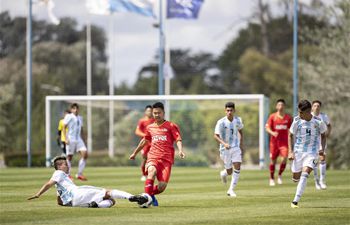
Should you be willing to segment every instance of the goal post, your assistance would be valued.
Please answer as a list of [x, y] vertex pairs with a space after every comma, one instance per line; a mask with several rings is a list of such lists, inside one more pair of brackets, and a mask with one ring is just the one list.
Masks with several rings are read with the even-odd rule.
[[[93, 109], [114, 107], [114, 117], [117, 121], [110, 121], [106, 124], [108, 133], [106, 140], [108, 144], [108, 156], [113, 157], [115, 152], [114, 141], [116, 135], [112, 133], [118, 128], [119, 121], [118, 118], [122, 117], [126, 114], [131, 117], [142, 116], [143, 109], [147, 104], [151, 104], [157, 101], [162, 101], [165, 105], [165, 114], [167, 119], [181, 124], [181, 120], [186, 120], [180, 128], [184, 127], [190, 130], [194, 119], [198, 116], [200, 120], [208, 120], [206, 110], [209, 109], [215, 113], [215, 119], [217, 120], [224, 116], [224, 104], [228, 101], [236, 102], [237, 116], [242, 117], [244, 125], [247, 126], [245, 116], [252, 115], [256, 121], [257, 133], [254, 137], [245, 136], [244, 138], [258, 143], [256, 147], [258, 149], [259, 167], [264, 168], [266, 161], [266, 154], [268, 150], [267, 137], [264, 127], [267, 118], [269, 106], [269, 102], [268, 98], [261, 94], [240, 94], [238, 95], [141, 95], [85, 96], [81, 95], [75, 96], [46, 96], [45, 115], [46, 151], [46, 165], [48, 168], [53, 157], [54, 136], [59, 112], [68, 107], [70, 103], [77, 102], [79, 105], [92, 107]], [[212, 139], [215, 124], [212, 123], [206, 128], [210, 134], [202, 134], [202, 139], [197, 139], [203, 142], [203, 137], [209, 139], [204, 141], [216, 142]], [[99, 123], [101, 119], [108, 120], [107, 114], [94, 119], [89, 123]], [[136, 124], [130, 124], [128, 133], [132, 134], [136, 127]], [[247, 107], [241, 110], [242, 105], [254, 105], [254, 110]], [[197, 125], [194, 132], [204, 132], [201, 127]], [[92, 140], [86, 140], [89, 144], [89, 151], [92, 151]], [[193, 148], [201, 148], [198, 143], [192, 143]], [[210, 115], [212, 122], [214, 117], [212, 112]], [[184, 118], [190, 113], [192, 118]], [[249, 112], [245, 115], [240, 114], [245, 111]], [[88, 132], [92, 133], [90, 124]], [[198, 142], [194, 137], [192, 142]], [[84, 123], [86, 123], [86, 117], [84, 115]], [[132, 122], [136, 121], [133, 117]], [[185, 135], [182, 139], [186, 139]], [[132, 114], [133, 110], [136, 113]]]

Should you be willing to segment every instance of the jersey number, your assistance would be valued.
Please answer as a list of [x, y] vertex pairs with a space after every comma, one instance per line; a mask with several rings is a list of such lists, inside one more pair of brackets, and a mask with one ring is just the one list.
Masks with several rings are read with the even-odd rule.
[[311, 129], [306, 128], [308, 129], [306, 129], [306, 134], [309, 136], [311, 136]]
[[230, 129], [232, 136], [234, 133], [234, 129]]

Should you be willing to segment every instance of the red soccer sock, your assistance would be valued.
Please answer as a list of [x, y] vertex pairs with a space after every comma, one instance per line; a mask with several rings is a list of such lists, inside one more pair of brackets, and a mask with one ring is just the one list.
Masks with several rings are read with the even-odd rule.
[[279, 171], [279, 175], [283, 175], [282, 174], [286, 167], [286, 163], [281, 163]]
[[150, 194], [148, 195], [153, 195], [154, 186], [153, 186], [154, 184], [154, 180], [148, 179], [145, 181], [145, 185], [144, 189], [145, 193]]
[[153, 191], [153, 195], [156, 195], [160, 193], [159, 188], [158, 190], [158, 185], [156, 185], [155, 187], [154, 185]]
[[272, 164], [271, 163], [269, 167], [270, 171], [270, 179], [274, 179], [275, 167], [276, 166]]

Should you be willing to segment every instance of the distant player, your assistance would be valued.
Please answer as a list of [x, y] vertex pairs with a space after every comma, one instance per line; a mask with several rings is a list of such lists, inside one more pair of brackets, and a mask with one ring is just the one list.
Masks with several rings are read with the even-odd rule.
[[220, 172], [220, 177], [225, 184], [227, 181], [227, 176], [232, 174], [231, 183], [229, 188], [226, 194], [231, 197], [236, 197], [236, 193], [234, 191], [235, 186], [236, 186], [239, 179], [240, 173], [240, 168], [242, 160], [243, 142], [243, 125], [241, 117], [234, 116], [235, 110], [235, 105], [232, 101], [225, 104], [225, 110], [226, 116], [217, 121], [215, 128], [214, 138], [220, 145], [219, 152], [220, 150], [220, 158], [223, 160], [225, 169]]
[[67, 163], [66, 157], [60, 156], [55, 158], [53, 163], [54, 165], [55, 171], [49, 181], [43, 185], [41, 189], [34, 195], [28, 198], [28, 201], [39, 197], [53, 186], [55, 185], [57, 192], [57, 203], [62, 206], [84, 207], [101, 208], [107, 208], [112, 207], [115, 203], [115, 199], [127, 199], [132, 202], [136, 202], [140, 204], [146, 203], [148, 199], [140, 195], [133, 195], [129, 193], [123, 191], [117, 190], [108, 190], [92, 186], [76, 186], [69, 177], [67, 173], [69, 169]]
[[[314, 173], [315, 185], [317, 190], [323, 189], [323, 190], [327, 188], [326, 181], [325, 182], [326, 174], [326, 152], [324, 152], [324, 154], [319, 156], [319, 160], [320, 160], [319, 164], [320, 176], [320, 180], [318, 177], [318, 171], [317, 164], [314, 169]], [[312, 102], [312, 114], [315, 116], [319, 117], [327, 126], [326, 138], [329, 138], [329, 136], [331, 132], [332, 127], [328, 116], [324, 113], [320, 112], [322, 104], [320, 100], [316, 100]], [[326, 151], [327, 146], [326, 144], [326, 148], [323, 150]]]
[[293, 181], [298, 183], [296, 193], [291, 205], [292, 208], [298, 208], [298, 203], [305, 189], [309, 175], [317, 163], [318, 155], [323, 156], [325, 147], [327, 126], [318, 118], [312, 115], [311, 112], [311, 103], [306, 100], [301, 100], [298, 105], [299, 116], [295, 117], [290, 129], [288, 141], [289, 141], [289, 158], [292, 162], [291, 168], [293, 175]]
[[[164, 106], [162, 102], [153, 103], [153, 116], [155, 120], [155, 123], [149, 125], [146, 130], [145, 136], [140, 142], [138, 146], [130, 156], [130, 160], [134, 160], [137, 154], [147, 143], [151, 143], [151, 147], [149, 151], [146, 166], [147, 173], [148, 173], [144, 189], [147, 194], [151, 195], [154, 207], [159, 205], [154, 195], [161, 193], [165, 190], [169, 181], [172, 167], [174, 160], [175, 149], [174, 148], [174, 143], [176, 143], [179, 153], [180, 158], [185, 158], [185, 154], [183, 150], [182, 141], [179, 128], [176, 124], [164, 119]], [[156, 177], [158, 181], [158, 185], [154, 186], [154, 181]]]
[[[66, 155], [66, 138], [62, 131], [62, 130], [64, 126], [64, 122], [63, 124], [64, 118], [65, 116], [70, 113], [70, 110], [65, 110], [63, 118], [59, 121], [57, 136], [57, 143], [58, 145], [61, 149], [63, 153], [63, 155]], [[66, 134], [67, 132], [67, 128], [65, 132]]]
[[[145, 108], [144, 115], [144, 117], [139, 120], [135, 132], [136, 135], [142, 138], [144, 138], [145, 137], [146, 129], [147, 126], [155, 122], [154, 118], [153, 117], [152, 110], [153, 110], [151, 105], [147, 105]], [[145, 181], [146, 179], [147, 172], [145, 170], [145, 166], [147, 158], [147, 155], [150, 149], [151, 145], [150, 143], [147, 143], [141, 152], [142, 154], [143, 160], [141, 164], [141, 170], [142, 174], [141, 181]]]
[[[79, 113], [79, 107], [77, 103], [73, 103], [70, 107], [70, 112], [72, 113], [66, 115], [63, 121], [64, 126], [62, 130], [63, 135], [66, 137], [66, 143], [67, 161], [69, 169], [68, 173], [71, 179], [72, 178], [70, 174], [71, 170], [71, 163], [73, 156], [75, 152], [79, 152], [81, 156], [78, 167], [78, 173], [76, 176], [77, 179], [84, 181], [88, 179], [83, 175], [83, 171], [86, 165], [86, 161], [88, 157], [87, 149], [83, 140], [84, 135], [83, 130], [83, 120]], [[65, 132], [68, 127], [68, 133]]]
[[278, 184], [282, 184], [282, 174], [286, 167], [287, 160], [288, 156], [288, 131], [291, 125], [292, 121], [291, 116], [285, 113], [285, 103], [284, 99], [278, 99], [276, 102], [276, 112], [270, 115], [265, 126], [266, 130], [270, 135], [270, 167], [269, 165], [270, 172], [270, 177], [269, 186], [275, 186], [275, 178], [274, 180], [275, 167], [278, 156], [280, 156], [282, 160], [280, 166], [277, 182]]

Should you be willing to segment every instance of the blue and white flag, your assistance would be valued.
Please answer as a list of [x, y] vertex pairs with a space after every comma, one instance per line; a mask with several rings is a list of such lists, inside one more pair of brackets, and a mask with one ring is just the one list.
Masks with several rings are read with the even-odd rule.
[[154, 17], [154, 0], [87, 0], [86, 3], [86, 8], [87, 6], [89, 12], [93, 14], [106, 15], [113, 14], [111, 13], [118, 12], [131, 12], [143, 15], [143, 16]]
[[204, 0], [167, 0], [167, 18], [174, 18], [193, 19], [197, 19], [202, 3], [203, 5]]

